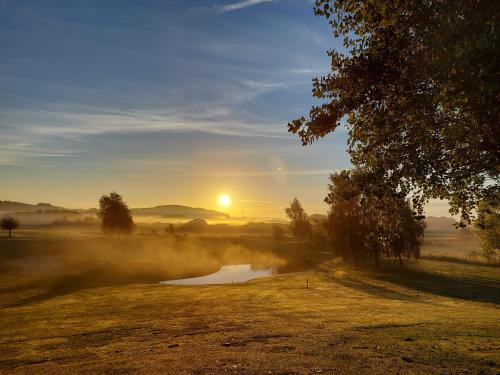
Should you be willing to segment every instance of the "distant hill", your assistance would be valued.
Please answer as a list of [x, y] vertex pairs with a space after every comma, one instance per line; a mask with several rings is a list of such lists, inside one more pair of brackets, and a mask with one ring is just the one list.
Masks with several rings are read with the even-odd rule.
[[225, 213], [213, 210], [210, 210], [202, 208], [195, 208], [187, 206], [179, 205], [161, 205], [156, 207], [146, 208], [136, 208], [131, 210], [133, 215], [157, 216], [170, 217], [195, 218], [207, 219], [219, 217], [224, 217], [226, 218], [230, 216]]
[[0, 200], [0, 212], [6, 213], [27, 212], [36, 212], [41, 211], [41, 212], [66, 210], [65, 208], [52, 205], [48, 203], [39, 203], [34, 205], [25, 203], [9, 201], [4, 201]]
[[[147, 208], [137, 208], [131, 209], [133, 215], [189, 218], [193, 219], [196, 218], [207, 219], [224, 217], [225, 218], [229, 217], [228, 214], [218, 211], [201, 208], [197, 208], [181, 205], [159, 205], [159, 206]], [[88, 209], [68, 209], [47, 203], [30, 204], [26, 203], [0, 200], [0, 214], [15, 213], [33, 214], [38, 213], [62, 213], [66, 212], [85, 213], [96, 213], [96, 208]]]

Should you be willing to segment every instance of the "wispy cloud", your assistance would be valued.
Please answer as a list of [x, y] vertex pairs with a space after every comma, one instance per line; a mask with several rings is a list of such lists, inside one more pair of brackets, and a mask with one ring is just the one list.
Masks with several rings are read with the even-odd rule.
[[259, 92], [266, 91], [268, 91], [281, 88], [285, 88], [287, 86], [283, 83], [279, 82], [276, 83], [270, 82], [250, 81], [245, 81], [244, 84], [246, 85], [250, 88]]
[[[0, 165], [13, 165], [23, 160], [35, 158], [71, 156], [81, 151], [69, 151], [60, 147], [61, 141], [81, 142], [90, 136], [108, 133], [142, 133], [165, 132], [201, 132], [228, 136], [249, 137], [284, 138], [288, 137], [283, 124], [252, 116], [245, 117], [237, 114], [230, 107], [203, 106], [158, 110], [135, 109], [123, 110], [74, 105], [62, 105], [47, 109], [20, 109], [0, 111], [0, 129], [4, 129], [9, 134], [0, 140]], [[15, 127], [7, 125], [16, 123]]]
[[262, 136], [277, 137], [286, 135], [282, 125], [273, 123], [262, 119], [253, 121], [240, 118], [229, 108], [221, 107], [187, 108], [172, 110], [156, 110], [134, 109], [126, 110], [93, 108], [76, 106], [66, 109], [0, 111], [6, 120], [11, 116], [16, 117], [17, 129], [23, 128], [27, 133], [44, 136], [73, 135], [89, 135], [105, 133], [126, 133], [168, 131], [199, 131], [223, 135], [246, 136]]
[[216, 8], [217, 12], [222, 13], [228, 12], [241, 9], [267, 2], [271, 2], [275, 0], [243, 0], [232, 4], [224, 5], [220, 5], [216, 6]]

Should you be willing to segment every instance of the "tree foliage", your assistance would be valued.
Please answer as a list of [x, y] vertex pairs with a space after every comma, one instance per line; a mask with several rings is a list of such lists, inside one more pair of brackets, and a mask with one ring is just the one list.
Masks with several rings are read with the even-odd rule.
[[9, 237], [11, 237], [11, 231], [19, 227], [20, 224], [18, 220], [11, 216], [8, 216], [8, 215], [3, 217], [0, 221], [0, 227], [5, 230], [8, 230], [9, 234]]
[[403, 265], [402, 256], [409, 258], [411, 257], [418, 258], [420, 257], [420, 249], [424, 235], [425, 223], [422, 217], [417, 216], [408, 201], [405, 201], [396, 207], [396, 211], [389, 222], [392, 227], [392, 235], [388, 245], [390, 254], [393, 256], [398, 258], [401, 265]]
[[180, 229], [183, 231], [190, 232], [202, 232], [208, 229], [208, 224], [206, 220], [200, 218], [196, 218], [189, 221], [181, 225]]
[[98, 216], [101, 220], [102, 224], [101, 225], [103, 231], [109, 233], [115, 233], [119, 234], [126, 233], [130, 233], [133, 229], [134, 225], [130, 210], [120, 195], [115, 192], [112, 192], [108, 195], [104, 195], [100, 198]]
[[495, 20], [499, 14], [500, 2], [493, 0], [387, 0], [369, 1], [347, 0], [315, 0], [315, 15], [326, 17], [332, 27], [334, 36], [343, 39], [344, 50], [332, 50], [327, 53], [331, 59], [331, 74], [313, 79], [313, 96], [325, 102], [311, 109], [308, 118], [301, 117], [288, 124], [289, 131], [299, 135], [305, 146], [345, 125], [349, 132], [349, 152], [354, 165], [377, 173], [389, 188], [412, 197], [414, 206], [421, 212], [424, 204], [430, 197], [450, 200], [450, 213], [461, 213], [463, 222], [470, 222], [472, 211], [481, 199], [493, 196], [499, 188], [500, 90], [499, 76], [498, 29]]
[[477, 218], [474, 223], [474, 225], [479, 236], [482, 250], [480, 254], [490, 262], [494, 260], [500, 253], [500, 193], [497, 194], [488, 201], [484, 199], [479, 205]]
[[398, 257], [402, 265], [402, 256], [410, 256], [419, 257], [421, 241], [424, 228], [421, 216], [417, 216], [410, 203], [400, 194], [389, 195], [375, 183], [374, 176], [360, 169], [350, 171], [344, 170], [330, 176], [329, 192], [324, 201], [330, 205], [328, 220], [326, 226], [332, 246], [338, 254], [347, 260], [352, 260], [357, 267], [360, 262], [371, 258], [378, 269], [379, 259], [382, 255]]
[[291, 220], [291, 230], [294, 235], [298, 238], [302, 240], [311, 239], [312, 230], [310, 220], [309, 222], [308, 216], [297, 198], [293, 198], [295, 199], [290, 203], [290, 207], [286, 208], [285, 211], [287, 215]]

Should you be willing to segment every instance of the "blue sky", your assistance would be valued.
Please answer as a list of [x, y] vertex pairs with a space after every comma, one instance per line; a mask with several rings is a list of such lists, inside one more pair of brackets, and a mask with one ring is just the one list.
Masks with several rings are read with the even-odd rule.
[[0, 199], [34, 202], [43, 201], [70, 207], [93, 207], [101, 194], [114, 190], [123, 194], [132, 207], [174, 203], [217, 208], [217, 196], [225, 192], [234, 198], [230, 214], [263, 217], [283, 217], [283, 207], [296, 195], [310, 212], [323, 212], [328, 172], [349, 166], [345, 131], [341, 131], [307, 148], [302, 147], [296, 137], [287, 133], [287, 122], [307, 112], [314, 101], [311, 95], [311, 78], [328, 72], [329, 65], [326, 50], [341, 47], [333, 38], [326, 20], [313, 16], [313, 3], [308, 0], [207, 0], [203, 1], [159, 0], [16, 1], [0, 0], [0, 176]]

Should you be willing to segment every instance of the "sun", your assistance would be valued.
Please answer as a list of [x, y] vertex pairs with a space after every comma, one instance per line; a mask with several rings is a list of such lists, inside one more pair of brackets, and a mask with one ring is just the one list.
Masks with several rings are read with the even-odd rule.
[[231, 203], [231, 198], [229, 195], [225, 194], [219, 196], [218, 201], [219, 205], [226, 208], [227, 206], [228, 208]]

